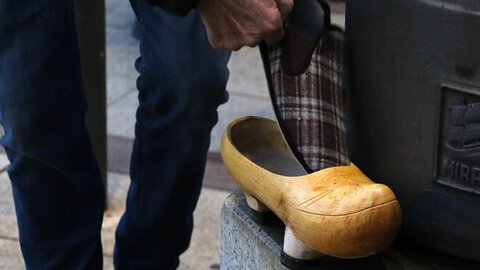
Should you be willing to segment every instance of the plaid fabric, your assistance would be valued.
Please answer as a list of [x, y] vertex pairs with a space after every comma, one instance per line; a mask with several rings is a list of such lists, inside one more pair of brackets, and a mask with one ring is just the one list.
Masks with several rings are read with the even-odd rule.
[[347, 151], [344, 117], [344, 77], [344, 59], [346, 39], [343, 32], [332, 28], [320, 40], [318, 46], [315, 50], [309, 68], [300, 76], [290, 76], [285, 74], [282, 69], [282, 46], [268, 47], [269, 70], [271, 75], [270, 92], [280, 126], [291, 148], [307, 171], [311, 172], [330, 167], [350, 164]]

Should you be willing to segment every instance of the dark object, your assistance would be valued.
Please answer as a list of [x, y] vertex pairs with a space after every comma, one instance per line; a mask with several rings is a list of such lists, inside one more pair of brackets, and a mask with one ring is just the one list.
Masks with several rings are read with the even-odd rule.
[[294, 6], [285, 23], [285, 35], [282, 41], [282, 48], [283, 52], [282, 63], [284, 72], [289, 75], [293, 76], [300, 75], [306, 71], [310, 64], [313, 53], [317, 46], [321, 36], [330, 25], [330, 12], [328, 4], [320, 0], [296, 0]]
[[288, 268], [294, 270], [301, 270], [314, 268], [314, 267], [319, 265], [320, 261], [319, 259], [309, 260], [302, 260], [294, 258], [288, 255], [284, 252], [282, 250], [281, 257], [281, 263]]
[[346, 40], [343, 31], [330, 24], [329, 6], [322, 0], [297, 0], [292, 11], [285, 24], [285, 37], [280, 44], [272, 46], [261, 45], [260, 49], [273, 105], [281, 130], [293, 153], [306, 172], [313, 172], [330, 167], [346, 165], [350, 164], [347, 151], [344, 118], [344, 87], [346, 86], [344, 66]]
[[254, 210], [251, 207], [250, 210], [250, 216], [256, 223], [261, 224], [269, 224], [278, 220], [278, 217], [271, 211], [262, 212]]
[[352, 90], [351, 102], [354, 120], [350, 126], [352, 144], [352, 159], [370, 177], [376, 181], [386, 183], [396, 192], [402, 206], [404, 217], [403, 236], [447, 253], [480, 262], [480, 71], [479, 35], [480, 23], [480, 0], [356, 0], [347, 2], [347, 36], [351, 45], [352, 61]]
[[220, 269], [220, 265], [218, 264], [212, 264], [211, 266], [210, 264], [210, 269]]
[[87, 124], [90, 134], [94, 153], [101, 171], [104, 183], [106, 184], [107, 161], [106, 134], [106, 80], [105, 57], [105, 11], [104, 0], [97, 1], [75, 1], [76, 21], [79, 43], [81, 61], [85, 93], [88, 105], [87, 120]]

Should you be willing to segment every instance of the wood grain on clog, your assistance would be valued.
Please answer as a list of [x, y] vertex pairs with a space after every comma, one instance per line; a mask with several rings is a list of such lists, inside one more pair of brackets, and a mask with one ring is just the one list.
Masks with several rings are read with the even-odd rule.
[[378, 253], [387, 248], [398, 233], [401, 223], [401, 209], [393, 191], [385, 185], [374, 183], [354, 165], [329, 168], [308, 175], [291, 152], [275, 122], [267, 119], [256, 117], [245, 117], [237, 120], [230, 124], [223, 136], [221, 150], [224, 163], [235, 182], [247, 193], [261, 201], [292, 229], [294, 235], [308, 246], [323, 253], [340, 258], [355, 258], [364, 257]]

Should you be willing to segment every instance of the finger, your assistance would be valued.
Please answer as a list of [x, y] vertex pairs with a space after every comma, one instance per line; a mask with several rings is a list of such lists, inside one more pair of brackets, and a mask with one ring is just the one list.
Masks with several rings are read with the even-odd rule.
[[224, 49], [227, 49], [233, 51], [237, 51], [241, 49], [245, 44], [240, 41], [242, 40], [238, 40], [236, 36], [229, 35], [225, 35], [227, 36], [224, 36], [225, 40], [224, 45]]
[[275, 30], [270, 32], [264, 36], [264, 38], [265, 42], [269, 45], [274, 45], [281, 41], [284, 35], [284, 31], [283, 26], [280, 26], [279, 28]]
[[288, 17], [293, 7], [294, 3], [294, 1], [292, 0], [275, 0], [278, 9], [281, 15], [283, 21], [284, 20]]
[[261, 41], [257, 41], [259, 42], [249, 43], [245, 46], [247, 46], [253, 48], [257, 46], [261, 43]]
[[227, 49], [227, 45], [225, 42], [225, 38], [222, 34], [216, 33], [211, 33], [207, 28], [207, 34], [208, 40], [210, 44], [212, 47], [213, 48], [217, 50], [223, 50]]
[[261, 43], [263, 40], [261, 36], [259, 35], [249, 35], [249, 36], [245, 38], [244, 44], [245, 46], [254, 47]]
[[209, 42], [214, 49], [221, 50], [229, 50], [236, 51], [240, 50], [244, 46], [249, 46], [253, 47], [259, 44], [263, 40], [257, 35], [252, 35], [250, 36], [237, 34], [215, 33], [211, 33], [207, 31], [207, 35]]
[[255, 34], [237, 33], [239, 32], [235, 33], [225, 34], [223, 37], [225, 42], [224, 43], [225, 48], [230, 50], [237, 51], [241, 49], [241, 48], [245, 46], [254, 47], [264, 40], [260, 34]]
[[230, 50], [233, 51], [239, 51], [243, 46], [239, 44], [233, 44], [230, 46], [226, 48]]

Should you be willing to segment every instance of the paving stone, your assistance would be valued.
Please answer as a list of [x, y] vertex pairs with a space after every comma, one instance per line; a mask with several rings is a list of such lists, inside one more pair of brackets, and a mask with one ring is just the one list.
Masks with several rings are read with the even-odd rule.
[[252, 48], [246, 47], [237, 52], [233, 52], [228, 65], [230, 73], [229, 80], [227, 86], [230, 95], [238, 95], [254, 99], [269, 100], [268, 88], [261, 58], [260, 53], [258, 48]]
[[[182, 255], [180, 270], [185, 270], [210, 269], [210, 265], [219, 265], [219, 231], [219, 222], [221, 206], [228, 192], [214, 189], [204, 188], [200, 197], [194, 216], [195, 227], [190, 248], [186, 253]], [[8, 178], [5, 173], [0, 175], [0, 269], [24, 269], [18, 242], [18, 234], [10, 185]], [[109, 208], [104, 217], [104, 222], [102, 228], [102, 242], [104, 250], [104, 261], [105, 269], [113, 269], [112, 262], [112, 258], [114, 243], [114, 233], [120, 217], [124, 210], [124, 204], [130, 180], [128, 175], [122, 174], [109, 173], [108, 178], [108, 202]]]
[[135, 119], [135, 113], [138, 103], [136, 96], [136, 79], [138, 75], [134, 68], [134, 62], [139, 54], [139, 41], [132, 34], [135, 16], [128, 0], [106, 0], [106, 25], [107, 29], [106, 33], [107, 53], [107, 126], [108, 134], [126, 137], [133, 138], [134, 134], [133, 128]]
[[134, 63], [139, 54], [138, 47], [114, 46], [107, 46], [107, 106], [110, 106], [119, 101], [128, 94], [137, 92], [136, 85], [136, 81], [138, 74], [134, 67]]
[[[221, 206], [223, 201], [229, 192], [207, 188], [203, 188], [197, 207], [194, 214], [194, 223], [195, 225], [191, 243], [189, 250], [181, 256], [181, 265], [179, 269], [183, 270], [210, 269], [211, 265], [219, 264], [219, 223]], [[102, 229], [102, 240], [104, 248], [104, 252], [107, 256], [106, 259], [113, 254], [114, 238], [114, 232], [120, 217], [124, 210], [124, 203], [130, 181], [128, 175], [110, 173], [108, 190], [109, 200], [109, 209], [105, 214]]]
[[[14, 239], [7, 239], [0, 237], [0, 270], [24, 270], [25, 266], [22, 255], [20, 247], [18, 241]], [[113, 265], [112, 258], [108, 256], [104, 256], [104, 270], [114, 270]]]
[[135, 20], [135, 16], [128, 0], [106, 0], [106, 25], [107, 29], [106, 36], [106, 41], [107, 45], [113, 45], [111, 44], [126, 46], [137, 46], [139, 41], [132, 36], [133, 24]]
[[228, 173], [226, 168], [221, 158], [219, 153], [210, 152], [207, 158], [208, 158], [206, 166], [205, 171], [203, 182], [203, 186], [206, 187], [214, 188], [222, 190], [227, 190], [232, 191], [238, 188], [236, 184], [232, 179]]
[[4, 237], [13, 238], [18, 238], [18, 232], [15, 212], [12, 193], [11, 185], [10, 181], [6, 172], [0, 173], [0, 236]]
[[0, 173], [0, 270], [16, 270], [25, 269], [18, 241], [18, 232], [14, 207], [11, 186], [10, 181], [6, 172]]
[[104, 256], [103, 262], [104, 264], [104, 268], [102, 269], [107, 270], [114, 270], [113, 262], [113, 258], [110, 256]]
[[102, 238], [103, 250], [104, 254], [111, 256], [113, 255], [113, 249], [115, 241], [114, 233], [119, 220], [124, 211], [125, 207], [125, 202], [126, 196], [130, 182], [129, 176], [124, 174], [110, 173], [108, 175], [107, 197], [108, 195], [108, 210], [105, 212], [104, 219], [102, 226]]
[[229, 193], [230, 192], [221, 191], [207, 188], [203, 188], [197, 207], [194, 214], [194, 229], [191, 244], [186, 253], [181, 256], [181, 261], [180, 270], [184, 270], [211, 269], [211, 265], [218, 265], [220, 262], [220, 214], [222, 203]]
[[244, 97], [236, 95], [231, 95], [229, 101], [225, 104], [219, 107], [219, 121], [212, 131], [210, 151], [213, 152], [220, 152], [220, 140], [223, 133], [228, 124], [235, 119], [240, 117], [249, 116], [260, 116], [272, 119], [274, 119], [274, 115], [273, 108], [269, 100], [261, 100]]
[[[25, 266], [22, 255], [20, 247], [18, 241], [13, 239], [5, 239], [0, 237], [0, 270], [24, 270]], [[112, 259], [110, 256], [104, 256], [104, 270], [114, 270]]]
[[0, 172], [1, 172], [5, 171], [10, 163], [8, 159], [6, 154], [4, 153], [0, 153]]
[[113, 105], [107, 108], [107, 134], [110, 135], [129, 138], [134, 138], [135, 115], [137, 108], [139, 104], [136, 92], [127, 95]]
[[21, 270], [25, 269], [25, 267], [22, 256], [18, 241], [11, 239], [7, 239], [0, 237], [0, 270]]

